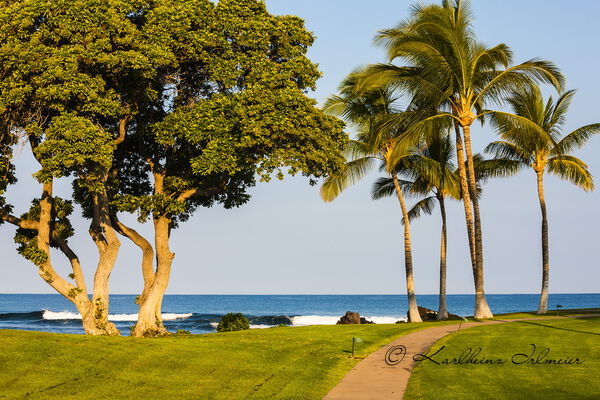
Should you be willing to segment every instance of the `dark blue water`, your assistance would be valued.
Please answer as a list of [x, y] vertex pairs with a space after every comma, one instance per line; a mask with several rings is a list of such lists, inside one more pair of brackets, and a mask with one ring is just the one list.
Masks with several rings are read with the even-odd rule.
[[[195, 333], [214, 332], [216, 324], [226, 312], [241, 312], [248, 316], [253, 327], [266, 327], [281, 324], [291, 325], [334, 324], [347, 310], [355, 311], [377, 323], [391, 323], [405, 318], [407, 309], [406, 297], [399, 295], [166, 295], [163, 304], [164, 325], [171, 331], [182, 329]], [[16, 329], [83, 334], [80, 317], [72, 303], [57, 294], [0, 294], [0, 329]], [[488, 301], [494, 313], [529, 311], [537, 309], [539, 294], [511, 294], [507, 295], [487, 295]], [[124, 335], [129, 332], [129, 327], [135, 324], [137, 309], [134, 295], [113, 295], [110, 299], [110, 318]], [[554, 309], [558, 303], [565, 308], [585, 308], [600, 307], [600, 294], [550, 294], [549, 306]], [[463, 316], [473, 315], [474, 295], [448, 295], [447, 301], [449, 312]], [[417, 295], [419, 305], [437, 310], [438, 295]]]

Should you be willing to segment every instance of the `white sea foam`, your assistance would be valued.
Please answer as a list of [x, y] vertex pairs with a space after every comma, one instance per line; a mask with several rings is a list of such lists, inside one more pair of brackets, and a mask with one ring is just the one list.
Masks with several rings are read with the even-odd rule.
[[366, 320], [371, 321], [377, 324], [394, 324], [398, 321], [407, 321], [406, 317], [399, 317], [377, 316], [365, 316]]
[[338, 316], [332, 316], [310, 315], [303, 315], [301, 316], [297, 316], [291, 317], [292, 325], [296, 326], [319, 325], [335, 325], [339, 318]]
[[[335, 325], [340, 317], [338, 316], [305, 315], [307, 316], [299, 316], [291, 317], [292, 323], [295, 326], [320, 325]], [[407, 318], [401, 317], [377, 316], [364, 316], [369, 321], [375, 322], [377, 324], [393, 324], [400, 320], [405, 322]]]
[[[257, 325], [252, 324], [248, 327], [250, 327], [250, 329], [262, 329], [274, 327], [276, 325], [255, 324]], [[210, 325], [214, 328], [216, 329], [218, 325], [218, 323], [216, 322], [211, 322]]]
[[250, 328], [251, 329], [261, 329], [270, 328], [275, 326], [277, 325], [267, 325], [263, 324], [253, 325], [251, 323]]
[[82, 319], [81, 315], [78, 313], [74, 313], [65, 311], [61, 312], [55, 312], [47, 310], [44, 310], [42, 315], [43, 319], [52, 320], [56, 320], [77, 319]]
[[[56, 312], [48, 310], [44, 310], [43, 315], [43, 319], [50, 320], [68, 320], [83, 319], [79, 313], [67, 312], [69, 311]], [[109, 315], [108, 319], [112, 321], [137, 321], [138, 315], [137, 313], [133, 314], [113, 314]], [[164, 321], [169, 320], [185, 319], [190, 317], [193, 315], [190, 313], [181, 314], [171, 313], [165, 313], [161, 315]]]

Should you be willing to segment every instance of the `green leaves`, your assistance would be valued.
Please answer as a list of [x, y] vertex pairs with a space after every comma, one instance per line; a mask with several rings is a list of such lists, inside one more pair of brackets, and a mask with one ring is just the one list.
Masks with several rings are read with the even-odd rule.
[[[75, 196], [83, 206], [86, 216], [91, 216], [90, 192], [107, 192], [113, 210], [137, 212], [142, 220], [154, 214], [186, 219], [195, 208], [219, 202], [230, 208], [248, 201], [246, 189], [254, 184], [254, 175], [265, 181], [275, 175], [281, 178], [285, 172], [317, 178], [340, 170], [344, 160], [341, 153], [347, 139], [340, 121], [321, 112], [314, 101], [306, 96], [320, 75], [316, 65], [305, 56], [314, 39], [298, 16], [270, 16], [263, 1], [162, 0], [150, 3], [133, 0], [102, 2], [91, 0], [47, 2], [39, 0], [26, 0], [0, 8], [0, 114], [9, 116], [13, 124], [26, 131], [42, 166], [36, 177], [40, 182], [71, 175], [76, 175]], [[152, 186], [160, 176], [161, 187]]]
[[360, 180], [376, 167], [377, 159], [371, 156], [367, 156], [353, 160], [347, 162], [345, 168], [339, 173], [330, 176], [326, 178], [321, 187], [320, 193], [323, 200], [327, 202], [331, 202], [344, 190]]
[[100, 181], [103, 173], [111, 166], [115, 147], [111, 134], [106, 131], [101, 127], [94, 124], [87, 118], [70, 114], [64, 114], [53, 119], [45, 133], [45, 139], [35, 150], [37, 158], [41, 161], [42, 168], [35, 176], [41, 182], [46, 182], [53, 177], [67, 176], [73, 173], [89, 181], [90, 189], [99, 190], [94, 182]]
[[[52, 201], [50, 228], [52, 233], [65, 241], [75, 233], [68, 217], [72, 214], [73, 209], [72, 202], [53, 196]], [[17, 245], [17, 250], [23, 257], [39, 267], [43, 266], [47, 259], [47, 254], [38, 248], [37, 243], [37, 230], [18, 228], [13, 239]], [[39, 199], [33, 199], [29, 210], [25, 213], [21, 215], [20, 219], [24, 221], [38, 221], [40, 216], [40, 208]], [[57, 244], [51, 241], [50, 245], [57, 248]]]
[[560, 177], [561, 179], [566, 180], [578, 186], [586, 191], [590, 191], [594, 189], [593, 177], [589, 171], [586, 164], [577, 157], [566, 155], [560, 155], [549, 159], [547, 165], [548, 171]]
[[577, 149], [583, 147], [592, 136], [600, 133], [600, 123], [595, 123], [578, 128], [572, 132], [568, 134], [562, 139], [557, 144], [554, 151], [555, 154], [560, 154], [568, 152], [572, 150]]
[[545, 102], [539, 89], [536, 86], [515, 91], [508, 100], [513, 109], [514, 113], [492, 112], [490, 120], [495, 126], [498, 132], [504, 140], [491, 143], [485, 151], [496, 155], [490, 163], [501, 162], [504, 166], [503, 175], [515, 173], [519, 166], [529, 166], [539, 173], [543, 173], [545, 169], [565, 180], [569, 181], [585, 190], [594, 190], [593, 179], [585, 163], [578, 158], [567, 154], [570, 150], [581, 147], [595, 134], [600, 133], [600, 124], [592, 124], [581, 127], [568, 134], [559, 140], [569, 107], [575, 92], [570, 90], [560, 96], [556, 102], [551, 97]]

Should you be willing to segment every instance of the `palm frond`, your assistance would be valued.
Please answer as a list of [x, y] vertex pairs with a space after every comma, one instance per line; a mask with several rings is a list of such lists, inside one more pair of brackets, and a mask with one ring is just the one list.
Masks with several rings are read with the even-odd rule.
[[483, 103], [487, 100], [496, 101], [506, 95], [515, 90], [521, 89], [535, 82], [541, 82], [551, 84], [560, 92], [564, 86], [565, 78], [557, 67], [552, 63], [548, 61], [537, 59], [532, 59], [525, 62], [501, 71], [497, 71], [483, 72], [479, 80], [481, 88], [474, 100], [474, 104], [480, 101]]
[[482, 159], [475, 162], [474, 164], [476, 176], [476, 180], [483, 183], [492, 178], [502, 178], [509, 177], [517, 173], [524, 165], [521, 161], [509, 159], [495, 158], [491, 159]]
[[[431, 196], [418, 201], [408, 212], [409, 221], [412, 221], [420, 217], [423, 213], [431, 215], [435, 208], [436, 196]], [[404, 225], [404, 217], [402, 222]]]
[[402, 158], [406, 157], [410, 154], [410, 150], [416, 146], [423, 137], [424, 133], [434, 134], [439, 131], [440, 124], [449, 124], [455, 118], [451, 114], [445, 113], [439, 113], [428, 117], [426, 113], [421, 116], [417, 115], [416, 119], [407, 121], [407, 115], [397, 116], [390, 116], [386, 122], [390, 127], [395, 126], [406, 126], [406, 129], [402, 130], [389, 148], [386, 156], [389, 172], [393, 171]]
[[[550, 120], [548, 122], [547, 130], [551, 130], [560, 129], [564, 123], [566, 118], [566, 114], [572, 102], [574, 96], [576, 92], [577, 91], [573, 90], [567, 91], [559, 97], [554, 107], [546, 107], [552, 111]], [[553, 104], [550, 98], [549, 100], [549, 104]]]
[[553, 153], [557, 155], [566, 153], [572, 150], [577, 148], [581, 148], [593, 135], [600, 133], [600, 123], [596, 123], [581, 127], [575, 130], [567, 135], [561, 140], [557, 144], [555, 148], [553, 149]]
[[327, 177], [321, 186], [320, 193], [322, 199], [326, 202], [331, 202], [343, 191], [360, 180], [375, 168], [377, 160], [371, 157], [365, 157], [348, 162], [343, 170], [339, 175]]
[[495, 158], [500, 159], [507, 159], [520, 162], [528, 166], [531, 162], [531, 153], [524, 152], [523, 150], [514, 144], [506, 141], [494, 141], [486, 146], [484, 150], [485, 153], [490, 154]]
[[[371, 194], [373, 200], [378, 200], [385, 197], [396, 196], [396, 190], [393, 178], [389, 177], [380, 177], [373, 183]], [[423, 193], [419, 187], [419, 183], [407, 180], [399, 179], [398, 181], [403, 194], [410, 196], [422, 195]]]
[[542, 127], [527, 117], [511, 113], [498, 111], [491, 111], [487, 113], [491, 122], [500, 136], [522, 149], [522, 152], [528, 152], [532, 153], [537, 149], [550, 149], [556, 144], [555, 139]]
[[505, 66], [503, 67], [507, 69], [512, 57], [512, 52], [506, 44], [502, 43], [490, 48], [486, 48], [479, 44], [475, 46], [473, 59], [471, 70], [471, 75], [475, 76], [478, 71], [487, 70], [494, 70], [499, 65]]
[[558, 155], [548, 160], [547, 167], [548, 171], [558, 176], [562, 179], [567, 180], [586, 191], [590, 191], [594, 189], [594, 185], [593, 178], [585, 163], [577, 157], [565, 155]]
[[374, 148], [368, 143], [363, 142], [358, 140], [349, 140], [346, 145], [346, 147], [343, 152], [350, 161], [362, 158], [369, 157], [377, 158], [377, 154], [378, 150]]
[[375, 200], [381, 199], [385, 197], [389, 197], [394, 195], [396, 190], [394, 183], [392, 178], [386, 177], [379, 177], [373, 185], [371, 193], [372, 195], [372, 199]]

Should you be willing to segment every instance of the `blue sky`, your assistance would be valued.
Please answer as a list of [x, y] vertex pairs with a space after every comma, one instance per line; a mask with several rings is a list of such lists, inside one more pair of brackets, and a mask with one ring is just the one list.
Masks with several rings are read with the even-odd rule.
[[[217, 207], [202, 210], [172, 234], [172, 248], [176, 254], [168, 293], [205, 294], [256, 294], [269, 293], [339, 294], [404, 293], [401, 214], [398, 204], [392, 199], [372, 201], [369, 194], [375, 173], [328, 205], [318, 197], [318, 189], [300, 177], [256, 185], [251, 203], [239, 209], [227, 210]], [[481, 41], [490, 46], [504, 41], [513, 49], [516, 63], [538, 56], [555, 62], [567, 76], [568, 87], [578, 89], [567, 123], [568, 130], [600, 120], [597, 95], [600, 91], [600, 80], [598, 76], [600, 25], [597, 21], [600, 3], [590, 0], [576, 2], [529, 0], [496, 2], [477, 0], [473, 2], [476, 31]], [[313, 96], [319, 101], [334, 93], [340, 81], [355, 67], [369, 63], [385, 61], [383, 52], [371, 44], [377, 30], [391, 27], [408, 15], [410, 1], [308, 0], [265, 0], [273, 14], [294, 14], [303, 18], [317, 39], [308, 54], [324, 74]], [[515, 178], [487, 183], [481, 203], [484, 240], [486, 289], [488, 293], [538, 293], [541, 278], [540, 217], [533, 172], [523, 171]], [[596, 251], [600, 234], [600, 193], [586, 193], [565, 182], [547, 177], [546, 196], [549, 210], [551, 265], [550, 293], [599, 292], [600, 272]], [[416, 293], [435, 293], [438, 287], [439, 215], [435, 212], [412, 225]], [[5, 278], [0, 281], [0, 293], [53, 293], [52, 289], [38, 277], [34, 266], [16, 254], [12, 238], [15, 229], [3, 224], [0, 228], [0, 271]], [[449, 207], [448, 293], [472, 293], [473, 285], [461, 204], [453, 203]], [[113, 293], [138, 293], [141, 289], [140, 253], [124, 239], [122, 249], [111, 280]], [[31, 177], [37, 166], [24, 148], [18, 155], [17, 162], [21, 184], [13, 189], [9, 197], [19, 213], [24, 211], [32, 195], [38, 196], [39, 188]], [[79, 255], [90, 283], [97, 258], [95, 247], [87, 234], [87, 222], [76, 217], [76, 227], [81, 234], [70, 241]], [[595, 138], [577, 155], [587, 162], [592, 173], [600, 177], [600, 138]], [[495, 137], [492, 131], [478, 125], [473, 128], [474, 150], [479, 151]], [[52, 255], [59, 270], [67, 274], [67, 262], [60, 253]], [[69, 182], [59, 182], [55, 192], [69, 195]], [[141, 226], [140, 231], [151, 237], [149, 227]]]

